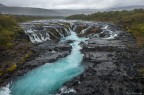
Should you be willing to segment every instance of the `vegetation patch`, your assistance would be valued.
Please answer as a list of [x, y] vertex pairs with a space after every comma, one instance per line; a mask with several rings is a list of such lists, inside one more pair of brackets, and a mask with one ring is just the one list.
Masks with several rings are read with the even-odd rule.
[[32, 54], [32, 51], [29, 51], [25, 56], [24, 54], [24, 58], [23, 56], [19, 63], [20, 64], [24, 63]]
[[15, 38], [19, 35], [20, 32], [23, 32], [18, 30], [22, 30], [21, 29], [18, 25], [14, 19], [8, 16], [6, 16], [0, 15], [0, 23], [1, 21], [0, 26], [0, 49], [4, 49], [11, 48], [15, 43], [14, 42]]
[[17, 65], [15, 63], [12, 65], [8, 68], [7, 67], [7, 72], [11, 72], [15, 70], [17, 67]]
[[[25, 34], [23, 30], [19, 25], [19, 22], [22, 22], [31, 20], [38, 19], [38, 18], [39, 17], [25, 16], [17, 16], [5, 15], [1, 15], [0, 13], [0, 64], [1, 62], [0, 69], [0, 76], [6, 73], [11, 72], [15, 70], [16, 70], [20, 63], [22, 64], [23, 63], [32, 55], [32, 53], [30, 49], [32, 46], [32, 45], [28, 40], [28, 39]], [[42, 17], [39, 18], [40, 20]], [[44, 17], [43, 18], [44, 20]]]

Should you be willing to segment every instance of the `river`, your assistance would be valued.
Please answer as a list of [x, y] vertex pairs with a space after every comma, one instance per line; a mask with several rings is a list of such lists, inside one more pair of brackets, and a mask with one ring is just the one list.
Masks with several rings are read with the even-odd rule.
[[54, 94], [56, 90], [58, 90], [63, 84], [69, 80], [70, 80], [76, 76], [77, 76], [82, 73], [84, 69], [82, 65], [80, 64], [83, 58], [83, 54], [80, 51], [81, 48], [79, 44], [86, 39], [84, 38], [79, 38], [76, 34], [76, 33], [71, 30], [71, 35], [65, 38], [63, 38], [62, 42], [69, 40], [75, 40], [73, 41], [75, 42], [71, 43], [72, 49], [72, 51], [70, 55], [55, 62], [50, 64], [51, 63], [46, 63], [46, 64], [38, 68], [33, 70], [22, 77], [18, 80], [13, 83], [12, 84], [9, 88], [10, 89], [4, 89], [8, 91], [6, 93], [4, 90], [0, 92], [0, 95], [45, 95]]
[[[79, 27], [76, 26], [80, 25], [76, 23], [76, 25], [73, 24], [68, 21], [61, 23], [62, 24], [63, 26], [61, 29], [61, 26], [58, 26], [59, 23], [60, 22], [56, 21], [51, 21], [55, 23], [57, 23], [58, 22], [55, 26], [52, 23], [51, 26], [46, 22], [42, 21], [42, 24], [43, 23], [47, 23], [46, 25], [43, 25], [44, 29], [40, 32], [39, 33], [38, 29], [42, 28], [40, 26], [38, 27], [37, 31], [32, 30], [33, 25], [32, 23], [30, 28], [29, 25], [29, 24], [24, 28], [28, 30], [25, 30], [25, 31], [28, 35], [29, 36], [32, 43], [36, 43], [43, 42], [47, 40], [51, 40], [51, 39], [60, 37], [61, 41], [60, 42], [62, 43], [67, 41], [71, 41], [73, 43], [69, 44], [72, 46], [71, 54], [66, 57], [56, 61], [57, 62], [51, 63], [45, 63], [45, 65], [43, 65], [27, 73], [22, 77], [21, 77], [17, 80], [2, 88], [0, 92], [0, 95], [51, 95], [56, 94], [57, 90], [60, 90], [58, 89], [62, 88], [63, 84], [68, 81], [79, 75], [84, 71], [84, 67], [81, 64], [82, 59], [83, 61], [83, 55], [80, 50], [82, 49], [80, 45], [80, 43], [85, 41], [88, 38], [78, 37], [76, 31], [73, 30], [75, 30]], [[117, 35], [110, 31], [106, 30], [108, 26], [108, 25], [103, 24], [103, 30], [101, 34], [106, 35], [105, 39], [112, 39]], [[91, 29], [95, 28], [96, 31], [98, 23], [92, 23], [86, 22], [86, 24], [84, 23], [85, 28], [79, 33], [82, 34], [86, 33], [89, 29]], [[68, 22], [69, 24], [70, 24], [68, 28], [63, 28], [64, 27], [66, 26], [64, 24]], [[46, 29], [56, 30], [54, 31], [56, 32], [47, 32]], [[98, 34], [97, 35], [93, 35], [93, 36], [97, 36]], [[65, 32], [61, 31], [64, 30]], [[36, 22], [32, 22], [35, 23], [37, 23]], [[41, 22], [37, 22], [39, 23], [41, 23]], [[75, 92], [74, 89], [73, 92]], [[107, 33], [109, 34], [104, 34]]]

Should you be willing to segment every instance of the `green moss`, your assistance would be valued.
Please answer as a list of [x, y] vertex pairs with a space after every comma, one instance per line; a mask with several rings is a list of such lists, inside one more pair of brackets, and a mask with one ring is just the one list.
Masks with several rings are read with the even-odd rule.
[[8, 63], [13, 65], [9, 66], [6, 70], [0, 70], [0, 76], [8, 72], [8, 73], [13, 71], [17, 69], [17, 65], [20, 64], [24, 63], [32, 54], [32, 52], [30, 51], [22, 57], [19, 61], [18, 63], [13, 63], [15, 64], [10, 63]]
[[32, 54], [32, 52], [30, 50], [24, 57], [25, 60], [31, 56]]
[[133, 34], [136, 39], [137, 43], [137, 46], [140, 47], [144, 46], [144, 24], [137, 24], [133, 25], [129, 28], [128, 29], [129, 32]]
[[144, 67], [142, 68], [141, 68], [138, 70], [143, 77], [144, 75]]
[[20, 61], [19, 63], [21, 64], [25, 62], [32, 54], [32, 52], [30, 50]]
[[15, 20], [16, 19], [11, 18], [13, 17], [8, 16], [0, 15], [0, 23], [1, 21], [0, 26], [0, 47], [4, 49], [10, 48], [14, 45], [14, 41], [19, 34], [20, 32], [20, 27]]
[[7, 72], [11, 72], [15, 70], [17, 67], [17, 65], [15, 63], [12, 65], [8, 68], [7, 67]]

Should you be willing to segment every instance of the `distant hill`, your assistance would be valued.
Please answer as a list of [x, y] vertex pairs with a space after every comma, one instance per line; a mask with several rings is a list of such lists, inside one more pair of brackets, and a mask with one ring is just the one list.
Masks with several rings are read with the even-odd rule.
[[76, 14], [89, 14], [97, 12], [97, 10], [93, 9], [80, 9], [76, 10], [72, 9], [48, 9], [38, 8], [24, 7], [12, 7], [6, 6], [2, 4], [0, 4], [0, 11], [2, 14], [6, 14], [21, 15], [27, 15], [42, 16], [68, 16]]
[[131, 6], [119, 7], [115, 7], [107, 9], [105, 10], [108, 11], [115, 11], [128, 10], [138, 9], [143, 8], [144, 10], [144, 5], [142, 6]]
[[54, 9], [54, 11], [57, 11], [64, 15], [64, 16], [68, 16], [76, 14], [85, 14], [85, 15], [97, 12], [99, 11], [95, 9]]
[[2, 14], [6, 14], [21, 15], [32, 15], [36, 16], [34, 15], [45, 16], [67, 16], [77, 14], [90, 14], [98, 11], [93, 9], [87, 9], [89, 10], [85, 9], [74, 10], [70, 9], [47, 9], [37, 8], [23, 7], [0, 7], [0, 11]]
[[68, 16], [78, 14], [86, 14], [86, 15], [88, 14], [95, 13], [99, 11], [114, 11], [129, 10], [135, 9], [138, 8], [136, 9], [143, 8], [144, 8], [144, 6], [135, 6], [119, 7], [115, 7], [103, 10], [91, 9], [75, 9], [77, 10], [73, 9], [47, 9], [39, 8], [23, 7], [12, 7], [6, 6], [2, 4], [0, 4], [0, 13], [5, 14], [21, 15], [25, 15], [40, 16]]
[[7, 7], [5, 5], [1, 4], [0, 3], [0, 7]]
[[46, 9], [36, 8], [22, 7], [0, 7], [0, 11], [2, 14], [6, 14], [21, 15], [32, 15], [36, 16], [34, 15], [45, 16], [56, 16], [61, 15], [61, 13], [53, 11], [53, 10]]

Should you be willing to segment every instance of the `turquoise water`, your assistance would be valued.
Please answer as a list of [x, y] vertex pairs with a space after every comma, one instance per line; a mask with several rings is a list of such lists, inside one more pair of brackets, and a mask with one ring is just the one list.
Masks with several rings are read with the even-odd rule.
[[[77, 37], [76, 33], [71, 31], [71, 36], [65, 38], [63, 41], [70, 40], [76, 40], [71, 44], [72, 48], [72, 51], [70, 55], [64, 58], [53, 63], [48, 63], [38, 68], [33, 70], [25, 75], [20, 79], [15, 82], [10, 86], [10, 90], [11, 94], [9, 95], [47, 95], [54, 94], [56, 90], [57, 90], [67, 81], [68, 81], [82, 73], [84, 69], [82, 65], [80, 64], [82, 60], [83, 56], [83, 55], [80, 51], [81, 48], [79, 44], [82, 41], [84, 41], [84, 38], [81, 38]], [[7, 95], [9, 94], [4, 94]]]

